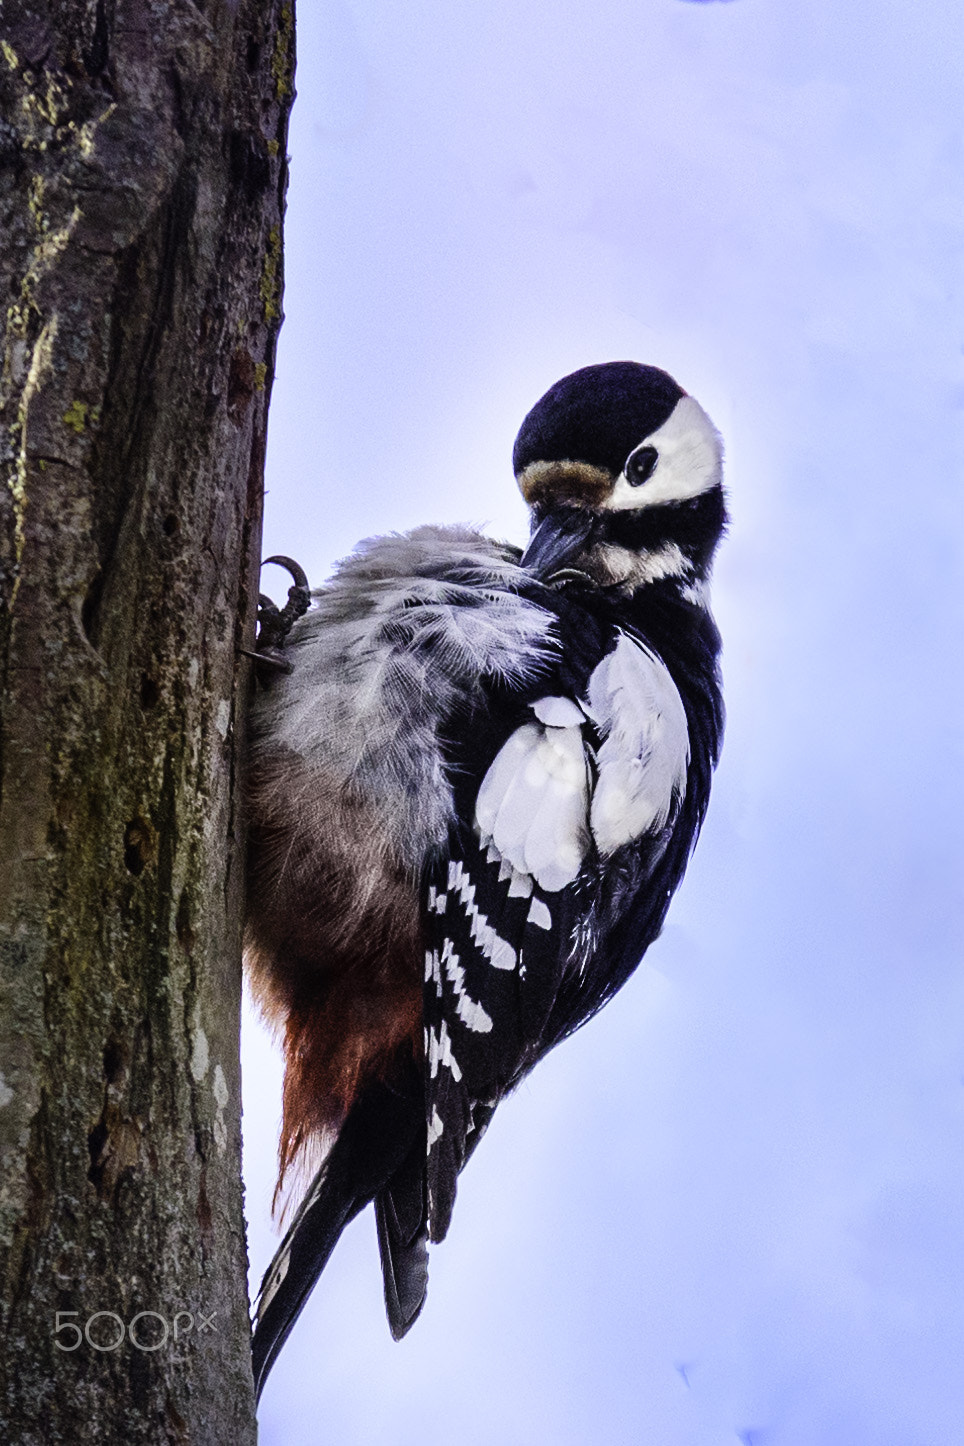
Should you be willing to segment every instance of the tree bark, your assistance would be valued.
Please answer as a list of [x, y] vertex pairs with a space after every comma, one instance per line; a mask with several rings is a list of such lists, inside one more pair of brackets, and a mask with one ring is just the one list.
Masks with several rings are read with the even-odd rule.
[[242, 864], [239, 765], [251, 665], [238, 652], [254, 635], [266, 416], [281, 309], [281, 247], [287, 118], [293, 92], [293, 11], [290, 0], [25, 0], [0, 6], [0, 276], [6, 313], [0, 381], [0, 1215], [0, 1439], [13, 1443], [192, 1442], [240, 1446], [254, 1439], [240, 1167], [239, 1001]]

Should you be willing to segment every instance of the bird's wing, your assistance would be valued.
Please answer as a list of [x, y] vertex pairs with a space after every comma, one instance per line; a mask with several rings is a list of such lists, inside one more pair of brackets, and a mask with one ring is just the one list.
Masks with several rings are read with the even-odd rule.
[[[491, 742], [482, 779], [466, 759], [479, 757], [479, 747], [456, 749], [456, 761], [470, 776], [455, 786], [456, 815], [445, 850], [427, 869], [423, 899], [426, 966], [424, 993], [428, 1229], [433, 1241], [444, 1237], [451, 1215], [458, 1173], [496, 1104], [548, 1047], [547, 1028], [560, 994], [577, 1002], [579, 1016], [568, 1022], [568, 1033], [598, 1007], [591, 967], [606, 920], [595, 916], [599, 901], [614, 898], [615, 875], [636, 890], [645, 885], [685, 791], [689, 749], [686, 714], [679, 694], [664, 664], [645, 644], [622, 629], [595, 628], [595, 648], [587, 649], [584, 617], [579, 668], [530, 685], [527, 700], [502, 698], [503, 717], [512, 717], [493, 753]], [[580, 652], [564, 638], [561, 656], [570, 661]], [[492, 694], [487, 717], [499, 716], [499, 698]], [[560, 628], [572, 625], [572, 617], [560, 616]]]
[[[571, 702], [557, 697], [549, 711], [554, 718], [567, 715], [567, 729], [522, 723], [514, 729], [486, 773], [484, 789], [465, 776], [454, 790], [456, 812], [444, 847], [431, 859], [422, 883], [422, 907], [425, 971], [423, 998], [426, 1128], [421, 1156], [410, 1156], [377, 1197], [376, 1208], [387, 1314], [394, 1337], [401, 1338], [420, 1312], [427, 1284], [426, 1244], [445, 1237], [454, 1203], [457, 1176], [500, 1100], [537, 1057], [539, 1042], [569, 960], [573, 902], [562, 886], [578, 872], [577, 847], [588, 846], [589, 762], [581, 730], [590, 720]], [[503, 842], [504, 853], [492, 840], [492, 827]], [[500, 816], [488, 822], [488, 805]], [[564, 741], [544, 736], [566, 732]]]
[[500, 1098], [516, 1082], [540, 1036], [558, 989], [566, 961], [567, 899], [554, 898], [528, 875], [517, 871], [477, 837], [471, 823], [455, 824], [451, 832], [447, 854], [431, 867], [426, 888], [426, 968], [424, 1007], [427, 1147], [427, 1209], [430, 1238], [442, 1240], [450, 1222], [458, 1173]]

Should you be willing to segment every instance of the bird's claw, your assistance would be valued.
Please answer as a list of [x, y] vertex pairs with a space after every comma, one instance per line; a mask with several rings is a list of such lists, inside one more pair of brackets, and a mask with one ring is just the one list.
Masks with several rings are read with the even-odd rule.
[[291, 672], [291, 665], [283, 651], [288, 634], [295, 621], [307, 611], [310, 604], [310, 589], [305, 571], [292, 559], [281, 554], [267, 558], [262, 565], [275, 564], [284, 567], [291, 575], [294, 584], [288, 589], [288, 601], [281, 609], [266, 594], [259, 594], [257, 617], [258, 630], [254, 653], [249, 655], [254, 657], [259, 666], [262, 681], [279, 672]]

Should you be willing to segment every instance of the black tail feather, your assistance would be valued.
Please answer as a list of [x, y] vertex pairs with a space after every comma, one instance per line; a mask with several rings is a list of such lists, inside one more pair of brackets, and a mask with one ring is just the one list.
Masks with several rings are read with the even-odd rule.
[[375, 1206], [387, 1317], [393, 1338], [400, 1341], [420, 1314], [426, 1298], [428, 1275], [428, 1249], [427, 1230], [423, 1222], [412, 1237], [402, 1230], [390, 1187], [376, 1197]]
[[327, 1162], [322, 1167], [263, 1279], [256, 1307], [255, 1328], [252, 1343], [252, 1362], [256, 1391], [259, 1398], [268, 1375], [344, 1228], [365, 1203], [339, 1189], [339, 1175], [329, 1176]]
[[393, 1339], [399, 1340], [405, 1335], [421, 1311], [426, 1296], [428, 1272], [425, 1129], [419, 1131], [415, 1145], [404, 1162], [376, 1197], [375, 1206], [387, 1315]]
[[[252, 1348], [254, 1377], [258, 1397], [273, 1365], [346, 1225], [387, 1186], [418, 1152], [419, 1139], [424, 1137], [423, 1105], [417, 1093], [407, 1090], [403, 1093], [379, 1082], [369, 1087], [352, 1108], [329, 1155], [314, 1180], [264, 1278], [258, 1299]], [[410, 1301], [411, 1265], [406, 1254], [400, 1255], [401, 1300]], [[427, 1264], [422, 1260], [423, 1296]]]

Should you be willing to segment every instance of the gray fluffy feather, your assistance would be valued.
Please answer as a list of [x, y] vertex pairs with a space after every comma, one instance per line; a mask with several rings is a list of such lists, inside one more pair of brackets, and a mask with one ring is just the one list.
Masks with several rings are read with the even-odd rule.
[[411, 532], [366, 540], [338, 567], [333, 579], [313, 594], [314, 607], [294, 626], [286, 649], [294, 670], [281, 684], [260, 695], [254, 706], [252, 755], [256, 767], [260, 750], [289, 750], [361, 801], [372, 801], [386, 836], [383, 841], [400, 865], [418, 871], [431, 847], [443, 843], [454, 809], [440, 741], [440, 729], [476, 691], [483, 676], [522, 682], [535, 675], [555, 650], [551, 613], [519, 595], [517, 589], [532, 580], [518, 565], [519, 552], [465, 527], [423, 526]]

